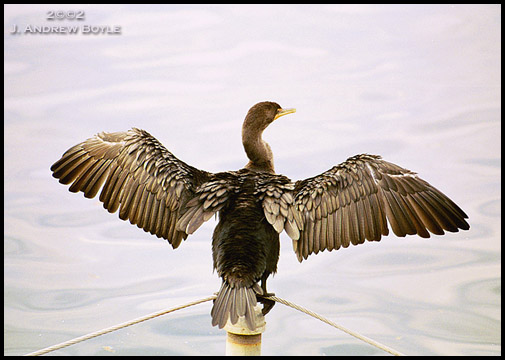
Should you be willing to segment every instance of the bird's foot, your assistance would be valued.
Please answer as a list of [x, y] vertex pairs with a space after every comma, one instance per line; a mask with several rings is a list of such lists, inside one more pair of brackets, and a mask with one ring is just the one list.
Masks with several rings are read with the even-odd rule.
[[273, 300], [267, 299], [264, 297], [275, 296], [275, 293], [265, 293], [261, 295], [257, 294], [257, 300], [261, 303], [263, 304], [262, 314], [265, 315], [272, 309], [275, 304], [275, 301]]

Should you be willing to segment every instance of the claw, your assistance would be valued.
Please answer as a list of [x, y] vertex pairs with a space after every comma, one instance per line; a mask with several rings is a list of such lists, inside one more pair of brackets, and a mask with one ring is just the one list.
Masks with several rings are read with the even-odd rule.
[[262, 295], [256, 295], [259, 302], [263, 304], [262, 314], [265, 315], [274, 307], [275, 303], [275, 301], [268, 299], [267, 299], [264, 297], [275, 296], [275, 294], [273, 293], [265, 293]]

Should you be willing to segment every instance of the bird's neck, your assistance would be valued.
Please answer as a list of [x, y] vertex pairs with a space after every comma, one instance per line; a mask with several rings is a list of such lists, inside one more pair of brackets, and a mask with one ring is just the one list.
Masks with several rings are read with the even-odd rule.
[[242, 140], [245, 151], [250, 161], [248, 163], [245, 168], [250, 170], [267, 172], [271, 173], [275, 173], [273, 159], [273, 154], [269, 145], [262, 138], [263, 130], [254, 129], [244, 126], [242, 130]]

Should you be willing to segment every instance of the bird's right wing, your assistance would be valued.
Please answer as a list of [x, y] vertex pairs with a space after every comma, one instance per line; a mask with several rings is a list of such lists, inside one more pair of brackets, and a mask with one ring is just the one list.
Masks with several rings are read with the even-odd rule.
[[[99, 198], [105, 208], [112, 213], [119, 209], [119, 217], [123, 220], [127, 220], [150, 233], [166, 239], [175, 248], [191, 233], [197, 229], [193, 226], [190, 230], [177, 226], [178, 221], [185, 210], [187, 202], [194, 198], [199, 186], [205, 183], [213, 174], [195, 168], [178, 159], [146, 131], [134, 128], [126, 132], [107, 133], [103, 132], [71, 148], [64, 153], [61, 159], [52, 165], [53, 176], [63, 184], [72, 184], [69, 189], [72, 192], [82, 191], [87, 198], [93, 198], [104, 184]], [[219, 192], [220, 199], [227, 195], [223, 192]]]

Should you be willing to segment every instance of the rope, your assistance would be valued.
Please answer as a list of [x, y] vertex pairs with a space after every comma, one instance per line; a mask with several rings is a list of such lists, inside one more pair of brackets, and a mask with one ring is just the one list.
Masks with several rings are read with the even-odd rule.
[[302, 312], [313, 317], [334, 327], [373, 346], [378, 348], [391, 354], [397, 356], [403, 356], [405, 355], [378, 342], [358, 333], [348, 329], [329, 320], [307, 309], [283, 299], [279, 298], [275, 296], [266, 296], [264, 298], [278, 302]]
[[[212, 300], [216, 299], [216, 294], [208, 297], [175, 307], [157, 312], [110, 327], [75, 338], [65, 342], [61, 343], [33, 352], [27, 354], [24, 356], [38, 356], [70, 346], [78, 343], [87, 340], [148, 320], [185, 308]], [[369, 344], [389, 353], [393, 355], [400, 356], [405, 355], [397, 351], [375, 341], [362, 335], [337, 324], [307, 309], [283, 299], [273, 296], [265, 296], [264, 298], [278, 302], [309, 315], [334, 327]]]
[[124, 328], [168, 313], [215, 299], [217, 295], [213, 295], [203, 299], [198, 300], [176, 307], [164, 310], [144, 316], [139, 318], [104, 329], [94, 332], [88, 334], [68, 341], [45, 348], [25, 355], [26, 356], [36, 356], [41, 355], [73, 345], [83, 341], [115, 331]]

